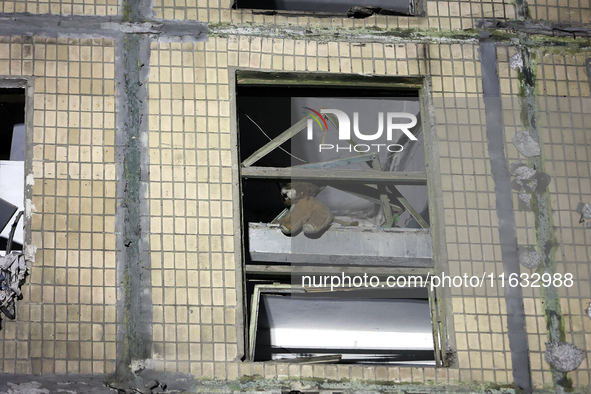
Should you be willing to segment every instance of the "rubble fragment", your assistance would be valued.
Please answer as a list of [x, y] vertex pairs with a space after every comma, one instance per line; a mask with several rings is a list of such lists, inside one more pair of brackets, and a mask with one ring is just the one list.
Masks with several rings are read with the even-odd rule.
[[533, 139], [527, 131], [521, 131], [515, 135], [512, 141], [519, 153], [526, 157], [533, 157], [541, 155], [541, 150], [538, 142]]
[[[579, 218], [579, 223], [582, 223], [586, 221], [591, 219], [591, 204], [587, 203], [579, 202], [579, 203], [576, 209], [576, 212], [581, 215], [580, 220]], [[591, 227], [589, 224], [591, 223], [591, 222], [587, 222], [587, 227]]]
[[523, 62], [523, 58], [520, 50], [519, 50], [510, 58], [509, 63], [510, 67], [514, 70], [518, 70], [521, 71], [523, 67], [524, 63]]
[[516, 178], [517, 179], [522, 182], [527, 182], [533, 178], [536, 174], [536, 170], [533, 169], [526, 166], [522, 166], [515, 169], [514, 174]]
[[518, 194], [519, 200], [519, 204], [518, 208], [521, 210], [531, 210], [531, 195], [526, 193], [520, 193]]
[[584, 352], [571, 343], [561, 342], [555, 343], [547, 343], [546, 346], [545, 358], [546, 362], [559, 372], [569, 372], [578, 368], [584, 359]]
[[532, 193], [538, 188], [537, 171], [525, 165], [517, 167], [513, 171], [514, 179], [512, 182], [512, 188], [522, 193]]
[[518, 256], [520, 264], [529, 269], [534, 269], [538, 267], [541, 263], [541, 257], [539, 253], [532, 247], [527, 247], [523, 248], [519, 247]]

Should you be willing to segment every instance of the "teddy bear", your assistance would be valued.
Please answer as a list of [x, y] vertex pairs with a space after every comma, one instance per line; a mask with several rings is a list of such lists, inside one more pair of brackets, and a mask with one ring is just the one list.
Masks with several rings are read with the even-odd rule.
[[289, 208], [288, 214], [280, 220], [279, 225], [282, 232], [287, 235], [297, 234], [301, 229], [305, 235], [312, 235], [320, 233], [329, 227], [335, 218], [329, 208], [315, 197], [320, 192], [320, 187], [311, 183], [305, 182], [291, 182], [283, 186], [281, 190], [285, 203]]

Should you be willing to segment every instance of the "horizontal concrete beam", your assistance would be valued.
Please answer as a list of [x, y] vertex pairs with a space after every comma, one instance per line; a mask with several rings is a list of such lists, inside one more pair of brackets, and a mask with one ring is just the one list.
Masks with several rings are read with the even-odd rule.
[[293, 181], [308, 181], [327, 182], [331, 181], [352, 182], [377, 183], [387, 183], [399, 185], [426, 185], [427, 181], [427, 177], [425, 173], [417, 172], [395, 172], [383, 171], [361, 170], [338, 170], [328, 169], [326, 170], [294, 168], [258, 167], [247, 167], [241, 169], [241, 174], [243, 178], [256, 179], [281, 179]]
[[591, 24], [579, 24], [579, 25], [547, 21], [545, 20], [508, 20], [486, 19], [477, 22], [477, 27], [482, 29], [493, 30], [503, 29], [531, 34], [536, 34], [555, 37], [591, 37]]
[[137, 23], [123, 22], [121, 16], [112, 16], [56, 15], [44, 14], [40, 15], [24, 13], [0, 13], [0, 35], [30, 36], [35, 35], [50, 37], [97, 38], [120, 38], [124, 33], [146, 34], [154, 37], [161, 41], [193, 41], [206, 40], [208, 31], [206, 23], [194, 21], [179, 21], [154, 19]]
[[292, 237], [284, 235], [276, 225], [271, 226], [263, 223], [249, 223], [249, 249], [251, 260], [259, 262], [297, 263], [298, 264], [307, 263], [323, 265], [329, 264], [346, 265], [406, 267], [433, 267], [433, 256], [429, 229], [416, 229], [353, 227], [342, 227], [334, 225], [318, 238], [308, 238], [302, 233]]

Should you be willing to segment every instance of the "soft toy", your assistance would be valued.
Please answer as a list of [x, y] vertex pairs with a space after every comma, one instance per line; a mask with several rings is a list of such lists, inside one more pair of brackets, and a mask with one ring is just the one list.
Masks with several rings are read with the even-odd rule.
[[289, 206], [289, 212], [285, 217], [280, 220], [279, 224], [282, 232], [287, 235], [296, 234], [301, 230], [307, 235], [313, 235], [324, 231], [333, 222], [334, 217], [329, 208], [314, 197], [319, 193], [320, 188], [312, 183], [304, 182], [291, 182], [282, 187], [281, 192], [287, 206]]

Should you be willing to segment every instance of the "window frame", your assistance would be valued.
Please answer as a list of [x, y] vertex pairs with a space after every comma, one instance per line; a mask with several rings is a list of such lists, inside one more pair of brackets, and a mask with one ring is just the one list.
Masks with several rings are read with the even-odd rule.
[[[408, 278], [410, 276], [421, 276], [425, 282], [423, 287], [427, 289], [434, 349], [434, 366], [425, 364], [378, 364], [382, 365], [410, 366], [421, 367], [439, 367], [444, 366], [445, 356], [443, 349], [445, 335], [442, 324], [443, 318], [440, 313], [439, 300], [437, 294], [437, 290], [431, 290], [429, 278], [433, 271], [429, 270], [420, 270], [414, 273], [410, 273], [406, 270], [399, 272], [398, 276], [404, 276]], [[250, 311], [245, 311], [249, 315], [248, 334], [248, 358], [251, 362], [255, 360], [256, 339], [257, 335], [261, 296], [264, 294], [311, 294], [306, 288], [300, 285], [281, 283], [275, 283], [271, 284], [256, 284], [253, 291]], [[353, 294], [368, 289], [362, 288], [351, 288], [343, 291], [349, 291]], [[384, 274], [383, 271], [378, 269], [380, 280], [385, 281], [389, 275]], [[318, 271], [321, 273], [316, 272], [311, 275], [320, 275], [329, 271]], [[400, 288], [411, 288], [409, 279], [408, 285]], [[270, 360], [265, 362], [278, 362]], [[292, 362], [288, 360], [284, 362]]]
[[[371, 272], [382, 275], [413, 275], [420, 271], [426, 274], [434, 275], [438, 272], [449, 272], [445, 247], [445, 230], [436, 225], [443, 222], [440, 176], [427, 164], [438, 158], [436, 147], [436, 138], [434, 112], [425, 108], [432, 108], [431, 82], [429, 77], [364, 76], [352, 74], [330, 74], [319, 72], [270, 72], [234, 67], [229, 70], [230, 74], [231, 104], [231, 141], [235, 148], [232, 153], [234, 161], [237, 165], [233, 166], [234, 192], [234, 223], [236, 247], [235, 254], [240, 267], [237, 271], [237, 327], [243, 334], [242, 341], [239, 345], [239, 358], [243, 361], [252, 361], [250, 335], [251, 325], [249, 321], [251, 313], [247, 308], [246, 276], [259, 275], [270, 277], [291, 271], [291, 266], [253, 265], [246, 265], [243, 256], [250, 251], [245, 250], [244, 236], [248, 230], [244, 228], [242, 217], [242, 175], [240, 167], [242, 163], [237, 150], [239, 146], [236, 97], [238, 84], [255, 82], [264, 85], [276, 86], [300, 83], [305, 78], [306, 82], [318, 86], [332, 86], [336, 84], [346, 86], [387, 87], [393, 89], [411, 89], [418, 92], [424, 137], [424, 148], [426, 164], [426, 173], [429, 198], [429, 211], [431, 238], [433, 242], [433, 268], [394, 267], [365, 267], [364, 271]], [[451, 293], [449, 289], [443, 288], [430, 293], [429, 300], [435, 300], [430, 306], [436, 306], [437, 311], [436, 318], [432, 317], [432, 324], [437, 326], [437, 334], [433, 337], [439, 341], [439, 350], [436, 346], [436, 367], [448, 367], [454, 363], [455, 341], [453, 334], [453, 316], [451, 312]]]

